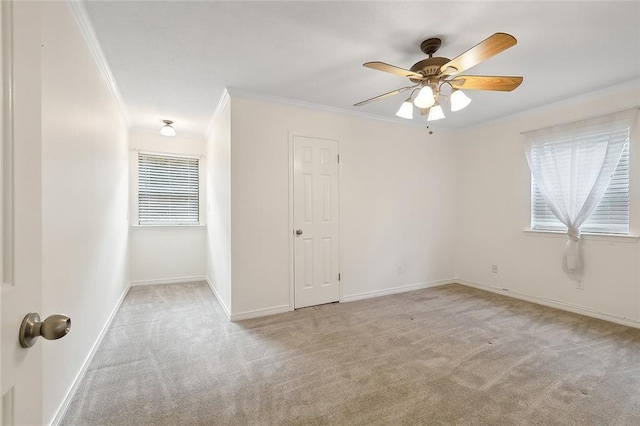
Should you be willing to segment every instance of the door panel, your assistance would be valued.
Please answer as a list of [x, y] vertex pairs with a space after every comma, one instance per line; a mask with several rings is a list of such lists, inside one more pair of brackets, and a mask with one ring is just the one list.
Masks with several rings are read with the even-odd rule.
[[300, 235], [294, 235], [294, 304], [296, 308], [339, 301], [338, 275], [339, 259], [338, 185], [338, 145], [337, 141], [295, 136], [293, 140], [294, 162], [293, 188], [294, 228]]
[[41, 119], [40, 114], [41, 48], [40, 4], [32, 2], [12, 2], [2, 1], [2, 36], [3, 40], [2, 59], [3, 112], [2, 119], [2, 207], [3, 219], [2, 236], [3, 256], [1, 328], [2, 358], [2, 420], [8, 424], [25, 425], [42, 424], [42, 344], [38, 343], [29, 349], [21, 348], [18, 339], [18, 330], [25, 315], [31, 312], [39, 312], [42, 306], [41, 231]]

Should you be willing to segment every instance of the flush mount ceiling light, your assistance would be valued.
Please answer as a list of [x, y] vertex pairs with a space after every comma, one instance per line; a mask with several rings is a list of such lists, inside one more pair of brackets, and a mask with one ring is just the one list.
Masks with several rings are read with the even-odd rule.
[[160, 134], [164, 136], [172, 137], [176, 135], [175, 129], [172, 127], [173, 121], [169, 120], [164, 120], [162, 121], [166, 124], [160, 129]]
[[[432, 38], [422, 41], [420, 48], [429, 57], [416, 63], [408, 70], [381, 62], [368, 62], [362, 65], [369, 68], [402, 76], [409, 79], [414, 85], [401, 88], [358, 103], [353, 106], [361, 106], [377, 100], [411, 90], [419, 90], [418, 94], [413, 101], [413, 105], [423, 111], [428, 108], [428, 121], [445, 118], [440, 101], [449, 99], [451, 111], [458, 111], [469, 105], [471, 101], [460, 89], [470, 90], [511, 91], [518, 87], [523, 81], [523, 77], [507, 76], [486, 76], [458, 75], [462, 72], [482, 62], [515, 45], [518, 41], [512, 36], [505, 33], [495, 33], [478, 44], [455, 58], [451, 60], [443, 57], [432, 57], [441, 46], [441, 38]], [[409, 119], [413, 118], [413, 112], [409, 113], [406, 100], [396, 115]], [[444, 84], [451, 86], [451, 94], [447, 96], [441, 93], [441, 89]], [[413, 98], [413, 93], [409, 100]]]

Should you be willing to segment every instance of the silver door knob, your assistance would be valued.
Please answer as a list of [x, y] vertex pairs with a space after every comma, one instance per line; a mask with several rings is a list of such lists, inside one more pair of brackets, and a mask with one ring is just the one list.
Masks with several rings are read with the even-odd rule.
[[298, 235], [298, 236], [303, 234], [303, 231], [300, 229], [299, 229], [295, 231], [296, 235]]
[[24, 348], [28, 348], [34, 345], [38, 337], [41, 336], [48, 340], [55, 340], [63, 337], [70, 332], [71, 320], [68, 316], [59, 314], [51, 315], [42, 322], [38, 313], [29, 313], [23, 320], [20, 328], [19, 337], [20, 345]]

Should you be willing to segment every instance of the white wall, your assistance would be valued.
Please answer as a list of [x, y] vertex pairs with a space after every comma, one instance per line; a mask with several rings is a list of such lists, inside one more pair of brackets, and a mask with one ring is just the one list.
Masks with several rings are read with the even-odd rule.
[[[530, 296], [536, 301], [599, 315], [604, 314], [608, 319], [624, 318], [640, 321], [640, 263], [637, 240], [618, 237], [583, 237], [585, 263], [584, 290], [580, 288], [562, 272], [562, 255], [566, 241], [566, 237], [544, 233], [527, 233], [522, 231], [530, 226], [530, 173], [526, 162], [522, 132], [587, 118], [639, 106], [640, 84], [636, 82], [609, 89], [587, 97], [578, 98], [517, 115], [501, 121], [487, 124], [460, 134], [456, 143], [457, 170], [456, 203], [456, 247], [455, 264], [456, 276], [468, 284], [508, 289], [512, 294]], [[631, 210], [633, 232], [637, 235], [640, 212], [638, 173], [640, 145], [637, 136], [630, 147], [632, 166], [631, 187], [633, 192]], [[491, 273], [491, 264], [498, 264], [498, 274]]]
[[226, 313], [230, 315], [232, 295], [231, 278], [231, 145], [231, 109], [228, 96], [225, 96], [212, 127], [207, 143], [207, 156], [208, 160], [207, 177], [208, 199], [207, 212], [207, 275], [214, 290]]
[[[159, 130], [157, 134], [138, 132], [131, 132], [129, 138], [131, 151], [130, 158], [130, 201], [131, 211], [130, 218], [131, 228], [129, 238], [130, 260], [130, 279], [133, 284], [202, 279], [206, 274], [206, 226], [136, 226], [137, 212], [136, 208], [137, 186], [135, 179], [137, 167], [137, 151], [198, 156], [206, 168], [205, 153], [205, 139], [196, 137], [170, 137], [160, 136]], [[200, 194], [206, 194], [205, 187]], [[158, 129], [162, 124], [160, 119]]]
[[289, 134], [339, 140], [340, 154], [340, 205], [342, 296], [346, 300], [382, 293], [402, 286], [423, 285], [453, 278], [453, 177], [456, 170], [452, 140], [448, 134], [428, 135], [426, 128], [417, 128], [260, 100], [235, 97], [232, 92], [231, 109], [231, 197], [232, 277], [232, 316], [239, 317], [290, 309], [290, 244], [292, 232], [289, 222]]
[[43, 418], [47, 424], [52, 420], [127, 285], [127, 255], [128, 161], [127, 132], [118, 105], [108, 90], [67, 6], [62, 2], [46, 2], [41, 4], [42, 9], [42, 239], [43, 317], [56, 313], [65, 313], [73, 319], [70, 335], [56, 342], [39, 342], [44, 351]]

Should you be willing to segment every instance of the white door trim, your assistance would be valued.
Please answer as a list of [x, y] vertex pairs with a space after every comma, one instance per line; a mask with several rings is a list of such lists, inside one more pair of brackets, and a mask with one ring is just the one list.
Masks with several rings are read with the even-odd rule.
[[[4, 2], [0, 4], [0, 103], [0, 188], [4, 188], [4, 179], [3, 175], [4, 171], [3, 165], [4, 161], [5, 125], [4, 107], [6, 96], [4, 67], [6, 62], [5, 55], [7, 55], [6, 49], [4, 45], [5, 39], [4, 33], [6, 29], [4, 20], [3, 9], [8, 6], [5, 6]], [[4, 270], [3, 266], [4, 262], [4, 232], [3, 228], [4, 220], [4, 195], [0, 194], [0, 289], [0, 325], [2, 316], [2, 298], [4, 275]], [[5, 421], [3, 412], [4, 398], [1, 369], [2, 363], [2, 352], [0, 349], [0, 421], [2, 424], [10, 422]]]
[[[289, 170], [288, 183], [289, 187], [288, 202], [289, 262], [289, 311], [295, 310], [295, 270], [294, 247], [295, 240], [294, 235], [294, 191], [293, 187], [294, 177], [294, 155], [293, 142], [295, 137], [300, 137], [334, 141], [337, 143], [337, 149], [338, 157], [340, 154], [340, 140], [334, 137], [323, 137], [313, 136], [305, 133], [288, 130], [288, 166]], [[338, 270], [342, 271], [342, 223], [340, 220], [341, 215], [340, 202], [342, 191], [338, 190], [338, 236], [339, 240], [338, 245], [339, 250], [338, 263]], [[339, 302], [343, 302], [343, 281], [339, 281]], [[340, 188], [341, 178], [341, 161], [338, 164], [338, 185]]]
[[[3, 195], [0, 217], [0, 235], [2, 242], [0, 278], [3, 289], [13, 286], [13, 216], [12, 212], [13, 194], [13, 166], [12, 162], [13, 150], [13, 65], [13, 36], [12, 1], [3, 1], [0, 9], [0, 15], [2, 32], [0, 39], [2, 49], [1, 68], [0, 73], [2, 89], [2, 105], [0, 105], [0, 112], [2, 116], [0, 155], [0, 191]], [[4, 158], [5, 154], [9, 158]]]
[[[10, 229], [5, 229], [5, 221], [11, 219], [11, 214], [7, 211], [10, 207], [7, 202], [12, 193], [12, 179], [7, 174], [11, 172], [11, 168], [4, 170], [8, 165], [6, 156], [11, 157], [12, 135], [13, 107], [12, 100], [12, 58], [13, 54], [12, 31], [12, 1], [3, 1], [0, 5], [0, 44], [1, 48], [0, 63], [0, 319], [2, 319], [2, 294], [6, 291], [10, 291], [13, 280], [10, 275], [12, 271], [11, 258], [5, 258], [13, 251], [8, 251], [11, 238]], [[11, 395], [7, 393], [5, 401], [5, 392], [2, 373], [0, 370], [0, 423], [13, 424], [12, 409], [5, 411], [5, 404], [12, 406]], [[0, 351], [0, 367], [2, 364], [2, 351]]]

